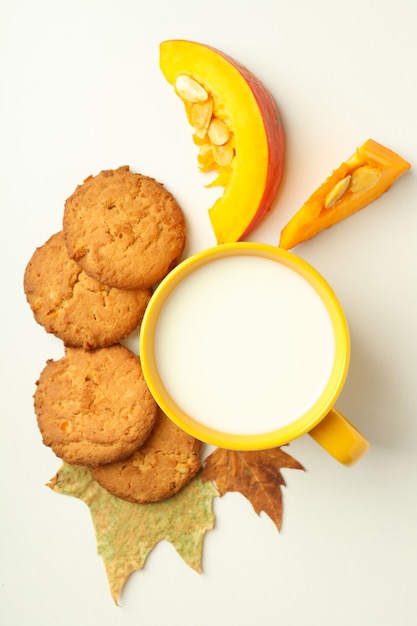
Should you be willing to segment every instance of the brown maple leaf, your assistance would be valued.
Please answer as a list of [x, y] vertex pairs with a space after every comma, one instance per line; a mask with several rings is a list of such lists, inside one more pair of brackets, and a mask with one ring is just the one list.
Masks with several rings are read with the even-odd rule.
[[270, 517], [280, 532], [282, 522], [283, 502], [281, 487], [286, 485], [280, 470], [283, 468], [304, 469], [300, 463], [280, 448], [259, 451], [241, 452], [218, 448], [207, 458], [202, 474], [202, 481], [214, 481], [221, 496], [228, 492], [237, 491], [246, 497], [251, 503], [258, 516], [262, 510]]
[[213, 498], [218, 494], [212, 482], [203, 485], [199, 473], [177, 494], [160, 502], [149, 504], [134, 504], [113, 496], [97, 484], [87, 468], [64, 463], [56, 475], [47, 485], [56, 492], [78, 498], [88, 505], [94, 525], [98, 552], [104, 561], [112, 597], [117, 602], [121, 591], [128, 577], [133, 571], [142, 569], [148, 555], [158, 542], [164, 539], [171, 543], [185, 562], [198, 573], [202, 572], [201, 564], [204, 535], [214, 526], [214, 515], [212, 509]]

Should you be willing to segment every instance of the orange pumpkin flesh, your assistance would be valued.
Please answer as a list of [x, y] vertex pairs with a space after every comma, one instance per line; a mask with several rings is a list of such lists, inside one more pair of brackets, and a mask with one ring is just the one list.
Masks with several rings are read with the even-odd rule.
[[410, 164], [397, 154], [389, 149], [374, 141], [369, 139], [345, 162], [341, 164], [309, 198], [301, 208], [281, 231], [279, 246], [287, 250], [312, 237], [363, 208], [375, 200], [390, 187], [395, 180], [410, 168]]
[[[210, 46], [183, 40], [169, 40], [160, 44], [160, 67], [167, 81], [175, 86], [179, 76], [189, 76], [207, 91], [213, 104], [213, 116], [225, 123], [230, 132], [230, 139], [225, 146], [216, 147], [219, 162], [214, 162], [212, 147], [207, 137], [194, 134], [194, 142], [200, 146], [199, 165], [202, 171], [214, 170], [219, 174], [212, 185], [224, 186], [224, 193], [209, 210], [210, 221], [218, 243], [228, 243], [243, 239], [257, 226], [271, 208], [281, 180], [284, 158], [284, 135], [278, 109], [271, 95], [264, 86], [250, 71], [228, 56]], [[190, 106], [186, 102], [186, 109], [189, 121], [191, 116]], [[229, 164], [231, 153], [233, 157]]]

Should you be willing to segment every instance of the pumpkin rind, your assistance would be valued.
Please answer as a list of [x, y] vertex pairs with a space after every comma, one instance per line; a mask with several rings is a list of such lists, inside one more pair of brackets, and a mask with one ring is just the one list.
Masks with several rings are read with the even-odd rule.
[[[289, 250], [302, 242], [312, 238], [321, 231], [337, 223], [368, 205], [384, 193], [392, 185], [394, 181], [410, 168], [410, 164], [396, 153], [373, 140], [369, 139], [357, 149], [355, 153], [345, 162], [341, 164], [311, 196], [281, 231], [279, 247]], [[343, 194], [332, 204], [326, 201], [336, 186], [349, 177], [350, 182]], [[368, 179], [368, 186], [364, 182], [362, 190], [359, 180], [355, 182], [355, 174], [364, 168], [369, 168], [369, 172], [364, 172]]]
[[[160, 67], [168, 82], [175, 86], [177, 77], [184, 74], [189, 75], [205, 88], [214, 101], [213, 112], [217, 117], [225, 121], [231, 131], [235, 155], [231, 164], [226, 168], [218, 167], [219, 174], [214, 184], [224, 186], [224, 193], [209, 210], [210, 221], [218, 243], [229, 243], [243, 239], [260, 223], [272, 206], [281, 180], [284, 160], [284, 134], [277, 106], [268, 90], [249, 70], [227, 55], [210, 46], [185, 40], [168, 40], [160, 44]], [[205, 162], [199, 164], [204, 171]]]

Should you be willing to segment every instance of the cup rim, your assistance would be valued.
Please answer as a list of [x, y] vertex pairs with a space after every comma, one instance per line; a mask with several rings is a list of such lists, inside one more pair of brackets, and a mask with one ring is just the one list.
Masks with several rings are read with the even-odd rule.
[[[176, 425], [199, 440], [222, 448], [238, 450], [260, 450], [284, 445], [309, 431], [321, 421], [334, 405], [343, 387], [348, 371], [350, 356], [350, 339], [348, 325], [344, 312], [334, 291], [320, 273], [306, 261], [292, 252], [267, 244], [251, 242], [234, 242], [205, 249], [190, 256], [176, 266], [161, 282], [156, 288], [147, 307], [140, 327], [139, 352], [144, 377], [153, 396], [159, 406]], [[196, 269], [214, 260], [231, 256], [249, 256], [261, 257], [277, 261], [294, 270], [309, 282], [317, 292], [326, 307], [333, 326], [335, 341], [335, 358], [328, 382], [321, 395], [305, 414], [288, 425], [269, 432], [257, 434], [238, 434], [219, 431], [201, 423], [181, 409], [169, 395], [158, 372], [153, 348], [157, 321], [165, 303], [178, 284]]]

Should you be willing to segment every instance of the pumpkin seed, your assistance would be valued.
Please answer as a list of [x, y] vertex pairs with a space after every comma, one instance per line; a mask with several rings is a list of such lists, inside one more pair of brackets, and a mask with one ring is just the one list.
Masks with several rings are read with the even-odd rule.
[[350, 186], [351, 179], [351, 175], [349, 175], [339, 181], [327, 195], [325, 199], [324, 206], [327, 209], [332, 207], [344, 194]]
[[201, 171], [206, 172], [212, 170], [216, 164], [214, 160], [213, 152], [211, 144], [207, 143], [200, 146], [198, 155], [197, 159]]
[[234, 149], [229, 141], [228, 143], [221, 145], [213, 145], [212, 149], [213, 155], [214, 160], [219, 166], [226, 167], [231, 163], [234, 157]]
[[230, 136], [230, 132], [229, 129], [224, 121], [218, 118], [213, 117], [209, 125], [207, 132], [211, 142], [215, 145], [218, 146], [224, 145], [228, 140]]
[[370, 189], [376, 185], [379, 180], [381, 176], [381, 172], [377, 169], [368, 165], [360, 167], [352, 173], [350, 185], [349, 190], [354, 193], [366, 191]]
[[179, 75], [176, 80], [175, 85], [176, 91], [181, 98], [186, 101], [191, 103], [202, 102], [206, 101], [208, 98], [208, 93], [203, 86], [198, 83], [195, 79], [188, 75]]
[[207, 101], [203, 102], [197, 102], [190, 105], [189, 114], [189, 119], [190, 123], [196, 131], [196, 135], [201, 138], [204, 138], [207, 132], [210, 122], [212, 116], [213, 104], [212, 100], [208, 99]]

